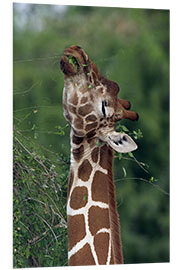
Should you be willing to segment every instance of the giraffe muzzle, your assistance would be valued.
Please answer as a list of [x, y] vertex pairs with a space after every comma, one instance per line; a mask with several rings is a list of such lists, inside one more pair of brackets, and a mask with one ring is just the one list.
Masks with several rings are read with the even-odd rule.
[[75, 57], [70, 55], [70, 56], [63, 55], [61, 58], [60, 63], [60, 67], [62, 71], [65, 75], [70, 76], [76, 75], [79, 71], [79, 64], [76, 58]]

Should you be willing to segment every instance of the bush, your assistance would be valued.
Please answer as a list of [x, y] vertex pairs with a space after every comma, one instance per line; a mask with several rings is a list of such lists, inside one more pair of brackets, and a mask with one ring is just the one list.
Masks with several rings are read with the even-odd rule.
[[[40, 267], [46, 265], [50, 266], [67, 265], [67, 233], [66, 210], [66, 203], [67, 183], [69, 163], [69, 159], [60, 154], [48, 150], [42, 147], [34, 141], [24, 136], [14, 126], [14, 161], [13, 168], [14, 182], [13, 191], [14, 195], [13, 199], [14, 237], [13, 249], [14, 253], [14, 267]], [[47, 152], [51, 156], [51, 160], [45, 156]]]

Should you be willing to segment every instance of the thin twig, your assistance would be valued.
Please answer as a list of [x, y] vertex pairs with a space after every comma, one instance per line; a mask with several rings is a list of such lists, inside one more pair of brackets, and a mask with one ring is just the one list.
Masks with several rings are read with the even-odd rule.
[[31, 109], [44, 108], [51, 108], [59, 106], [57, 105], [40, 105], [42, 106], [38, 105], [37, 106], [33, 106], [19, 109], [15, 110], [14, 109], [14, 113], [22, 111]]
[[51, 230], [49, 229], [45, 231], [41, 234], [44, 236], [37, 236], [32, 239], [33, 240], [28, 240], [28, 243], [32, 245], [32, 244], [36, 244], [42, 240], [47, 236], [47, 233]]
[[[66, 164], [68, 164], [69, 166], [70, 162], [71, 161], [67, 161], [67, 162], [62, 159], [58, 154], [58, 153], [55, 152], [49, 149], [42, 145], [38, 144], [33, 141], [30, 142], [36, 147], [38, 146], [38, 148], [40, 147], [47, 152], [52, 154], [56, 156], [61, 162], [61, 163]], [[25, 140], [29, 141], [30, 139], [23, 134], [18, 130], [17, 129], [17, 133], [25, 139]], [[53, 163], [55, 163], [59, 165], [59, 163], [55, 162]], [[48, 160], [51, 164], [51, 161], [47, 159]], [[16, 130], [16, 127], [13, 128]]]
[[14, 138], [21, 146], [28, 154], [34, 158], [35, 161], [36, 159], [36, 162], [40, 164], [46, 172], [46, 173], [49, 177], [49, 172], [47, 167], [45, 166], [41, 160], [40, 160], [34, 155], [20, 142], [17, 137], [14, 137]]
[[56, 235], [52, 228], [46, 220], [39, 215], [40, 214], [35, 213], [35, 215], [39, 217], [48, 227], [51, 231], [57, 243], [59, 243]]
[[31, 200], [38, 202], [44, 205], [45, 207], [46, 205], [47, 204], [37, 199], [31, 198], [33, 197], [27, 197], [29, 198], [25, 199], [26, 201]]
[[23, 95], [29, 92], [37, 85], [41, 83], [42, 82], [36, 82], [36, 83], [31, 86], [31, 87], [26, 90], [22, 91], [14, 92], [14, 95], [18, 95], [23, 94]]
[[56, 204], [52, 198], [50, 197], [48, 193], [46, 193], [43, 189], [42, 191], [53, 203], [56, 209], [59, 214], [59, 216], [61, 220], [64, 227], [67, 228], [67, 224], [62, 214], [60, 213], [58, 208]]
[[144, 168], [141, 164], [145, 164], [141, 162], [140, 162], [136, 159], [134, 155], [133, 154], [133, 158], [135, 162], [139, 165], [141, 169], [145, 171], [145, 172], [149, 174], [149, 171]]
[[60, 58], [60, 55], [54, 55], [56, 56], [42, 57], [29, 59], [17, 60], [13, 61], [14, 64], [21, 63], [29, 62], [38, 61], [44, 61], [53, 59], [58, 58]]
[[130, 178], [126, 178], [116, 179], [115, 182], [123, 181], [130, 180], [139, 180], [152, 185], [154, 187], [158, 189], [160, 190], [158, 191], [160, 191], [166, 195], [169, 196], [169, 193], [167, 192], [158, 185], [155, 184], [146, 179], [142, 178], [139, 178], [134, 177]]
[[[149, 167], [148, 166], [148, 165], [144, 163], [139, 161], [133, 156], [133, 158], [127, 157], [123, 157], [122, 155], [121, 159], [128, 160], [135, 162], [140, 166], [142, 170], [143, 170], [147, 173], [149, 174], [149, 171], [144, 168], [143, 166]], [[115, 156], [115, 158], [120, 158], [117, 156]]]
[[20, 219], [19, 222], [26, 230], [30, 232], [31, 235], [35, 234], [23, 223]]

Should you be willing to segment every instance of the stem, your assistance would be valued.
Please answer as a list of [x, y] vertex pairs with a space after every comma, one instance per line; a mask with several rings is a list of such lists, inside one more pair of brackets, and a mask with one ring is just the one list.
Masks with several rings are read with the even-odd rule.
[[116, 179], [114, 182], [124, 181], [129, 180], [139, 180], [152, 185], [152, 186], [156, 188], [163, 193], [168, 196], [169, 196], [169, 193], [167, 192], [158, 185], [154, 184], [148, 180], [143, 178], [139, 178], [134, 177], [130, 178], [126, 178]]

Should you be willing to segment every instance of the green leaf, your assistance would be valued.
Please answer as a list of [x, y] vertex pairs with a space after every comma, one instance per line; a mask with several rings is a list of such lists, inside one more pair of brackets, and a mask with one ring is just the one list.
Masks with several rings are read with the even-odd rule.
[[156, 178], [153, 177], [155, 176], [151, 176], [150, 178], [150, 182], [153, 183], [153, 182], [157, 182], [159, 180]]
[[83, 199], [83, 201], [85, 201], [87, 197], [87, 194], [84, 194]]
[[132, 152], [128, 152], [128, 155], [133, 158], [134, 156]]
[[121, 108], [119, 112], [120, 112], [121, 115], [123, 113], [123, 109]]
[[29, 249], [28, 247], [25, 252], [26, 259], [28, 259], [30, 254]]
[[121, 129], [121, 125], [122, 124], [118, 123], [116, 125], [116, 130], [117, 130]]
[[65, 135], [64, 129], [67, 127], [65, 126], [66, 127], [56, 126], [56, 129], [59, 131], [55, 132], [56, 135], [63, 136]]
[[124, 175], [125, 178], [127, 175], [126, 170], [123, 166], [122, 168]]
[[120, 161], [122, 158], [122, 153], [118, 153], [118, 157]]
[[36, 131], [34, 134], [34, 139], [37, 139], [38, 137], [38, 133]]
[[123, 125], [121, 126], [123, 131], [128, 132], [129, 131], [127, 127]]
[[75, 64], [75, 58], [73, 56], [69, 56], [69, 60], [68, 58], [69, 64]]
[[78, 72], [79, 70], [79, 65], [77, 59], [73, 56], [69, 56], [68, 59], [69, 64], [71, 64], [75, 66]]
[[134, 129], [133, 134], [133, 135], [135, 139], [139, 139], [143, 137], [142, 131], [139, 129], [136, 131]]

